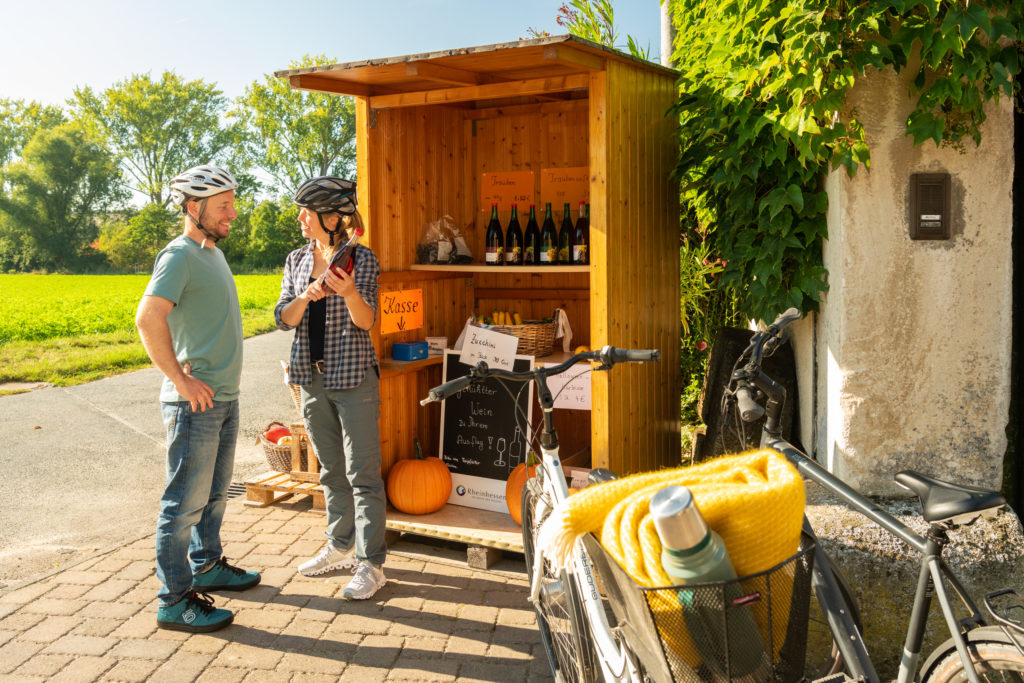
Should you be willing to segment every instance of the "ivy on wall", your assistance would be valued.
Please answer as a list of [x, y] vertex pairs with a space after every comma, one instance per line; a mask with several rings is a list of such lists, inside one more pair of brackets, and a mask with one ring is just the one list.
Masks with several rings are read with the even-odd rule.
[[906, 123], [915, 145], [929, 143], [962, 148], [969, 140], [979, 144], [986, 103], [1016, 92], [1024, 20], [1021, 1], [934, 0], [922, 2], [897, 0], [667, 0], [677, 32], [674, 61], [681, 74], [681, 96], [676, 108], [681, 124], [681, 157], [676, 171], [683, 184], [685, 208], [725, 263], [721, 281], [740, 296], [743, 313], [758, 319], [770, 319], [789, 306], [815, 311], [828, 282], [822, 259], [822, 239], [826, 237], [827, 198], [823, 185], [826, 172], [842, 166], [852, 178], [859, 166], [870, 167], [870, 153], [857, 112], [847, 107], [846, 95], [857, 79], [874, 69], [916, 70], [910, 94], [917, 102]]

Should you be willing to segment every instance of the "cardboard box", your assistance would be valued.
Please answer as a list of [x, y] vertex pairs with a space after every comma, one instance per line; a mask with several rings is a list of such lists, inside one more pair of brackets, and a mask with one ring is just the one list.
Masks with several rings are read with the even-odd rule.
[[427, 357], [427, 343], [424, 341], [413, 341], [411, 342], [397, 342], [393, 344], [392, 353], [394, 359], [402, 361], [410, 361], [423, 359]]

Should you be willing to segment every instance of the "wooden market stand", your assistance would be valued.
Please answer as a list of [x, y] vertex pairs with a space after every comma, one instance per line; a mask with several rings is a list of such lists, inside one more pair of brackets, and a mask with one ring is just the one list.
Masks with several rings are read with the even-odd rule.
[[[567, 312], [574, 334], [572, 344], [661, 349], [661, 363], [628, 365], [593, 375], [592, 411], [560, 411], [556, 421], [564, 457], [577, 452], [591, 461], [583, 464], [625, 474], [679, 464], [679, 381], [678, 185], [669, 178], [677, 158], [674, 120], [666, 113], [677, 97], [676, 72], [567, 35], [503, 44], [276, 72], [294, 88], [355, 97], [358, 199], [368, 229], [364, 239], [381, 261], [380, 294], [409, 288], [423, 289], [424, 328], [385, 335], [375, 326], [372, 337], [382, 362], [380, 423], [384, 474], [396, 460], [412, 456], [412, 438], [419, 437], [427, 454], [438, 453], [440, 410], [436, 403], [422, 408], [417, 401], [441, 381], [441, 358], [405, 363], [390, 360], [393, 343], [443, 335], [454, 342], [471, 311], [519, 310], [525, 319], [547, 316], [558, 306]], [[416, 264], [417, 246], [424, 224], [448, 214], [464, 234], [478, 264], [482, 259], [488, 207], [481, 207], [481, 173], [544, 169], [589, 166], [591, 265], [551, 267], [424, 266]], [[538, 183], [535, 194], [539, 210], [545, 204]]]

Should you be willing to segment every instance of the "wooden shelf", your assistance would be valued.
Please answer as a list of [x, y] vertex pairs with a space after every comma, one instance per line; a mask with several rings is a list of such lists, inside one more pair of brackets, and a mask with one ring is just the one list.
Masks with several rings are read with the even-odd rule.
[[589, 266], [560, 265], [556, 266], [490, 266], [482, 264], [456, 265], [439, 264], [435, 265], [414, 264], [410, 266], [410, 270], [431, 271], [462, 272], [514, 273], [586, 273], [590, 270]]
[[411, 361], [402, 361], [391, 358], [380, 360], [380, 366], [382, 371], [388, 371], [392, 373], [397, 373], [414, 372], [430, 366], [443, 364], [443, 356], [438, 356], [428, 356], [427, 358]]

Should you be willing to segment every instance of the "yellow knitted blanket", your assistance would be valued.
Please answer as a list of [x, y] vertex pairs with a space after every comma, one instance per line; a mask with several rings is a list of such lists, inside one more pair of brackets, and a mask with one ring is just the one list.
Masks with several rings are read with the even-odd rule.
[[[559, 567], [569, 567], [575, 542], [586, 533], [596, 533], [605, 549], [641, 587], [658, 587], [674, 585], [661, 566], [662, 547], [649, 512], [650, 499], [663, 487], [675, 484], [688, 487], [707, 524], [721, 536], [739, 577], [769, 569], [794, 554], [798, 550], [805, 499], [803, 483], [796, 469], [778, 453], [767, 449], [725, 456], [694, 466], [639, 474], [587, 487], [555, 508], [540, 530], [538, 544], [546, 556]], [[696, 656], [686, 634], [662, 634], [668, 644], [692, 666]], [[772, 600], [788, 614], [790, 595], [786, 590]], [[680, 609], [678, 603], [651, 604], [655, 612]], [[773, 625], [773, 630], [784, 632], [785, 623]], [[666, 591], [652, 594], [663, 597]]]

